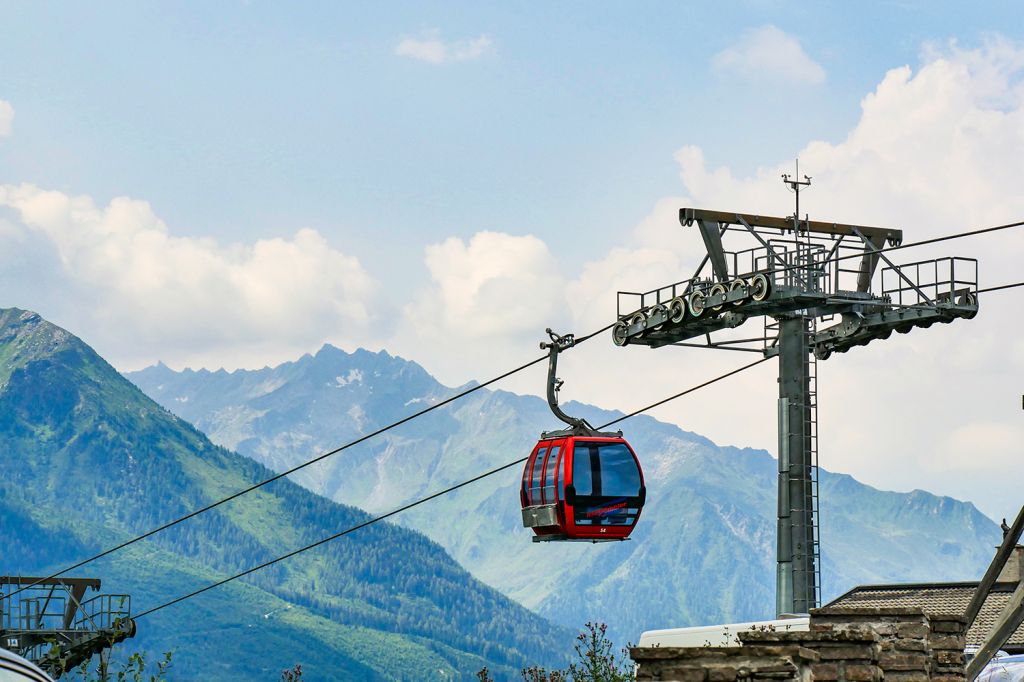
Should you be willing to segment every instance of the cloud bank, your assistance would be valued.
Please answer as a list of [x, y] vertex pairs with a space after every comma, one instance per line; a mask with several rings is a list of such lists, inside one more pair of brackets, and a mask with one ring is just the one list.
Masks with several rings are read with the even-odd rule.
[[436, 65], [454, 62], [459, 62], [475, 60], [493, 51], [493, 42], [486, 34], [482, 34], [476, 38], [451, 42], [444, 42], [440, 37], [439, 30], [430, 30], [425, 32], [418, 38], [406, 37], [399, 42], [395, 48], [395, 55], [406, 57]]
[[[954, 45], [929, 49], [926, 62], [916, 70], [906, 66], [892, 69], [862, 101], [860, 120], [839, 142], [813, 141], [800, 150], [801, 167], [815, 178], [802, 203], [812, 218], [901, 227], [907, 242], [1024, 219], [1024, 198], [1017, 169], [1024, 147], [1024, 46], [994, 38], [978, 49], [966, 50]], [[973, 499], [994, 517], [1019, 503], [1017, 488], [998, 474], [1018, 456], [1020, 383], [1024, 362], [1024, 320], [1020, 317], [1019, 293], [985, 295], [978, 318], [891, 337], [820, 364], [822, 464], [885, 488], [909, 489], [919, 487]], [[510, 330], [484, 332], [476, 347], [459, 348], [459, 364], [479, 378], [530, 356], [546, 320], [562, 324], [560, 331], [590, 332], [613, 320], [617, 290], [643, 291], [687, 277], [704, 250], [699, 235], [678, 225], [677, 208], [685, 205], [783, 216], [792, 212], [792, 197], [780, 186], [779, 175], [792, 169], [790, 158], [740, 177], [727, 167], [709, 168], [701, 147], [688, 145], [675, 153], [684, 195], [662, 200], [633, 229], [629, 239], [600, 260], [562, 269], [552, 296], [535, 302], [538, 311], [555, 302], [560, 315], [538, 316], [518, 334]], [[629, 411], [745, 363], [757, 356], [683, 349], [613, 348], [606, 338], [575, 349], [560, 364], [565, 396]], [[656, 414], [723, 442], [775, 448], [775, 363], [767, 363], [756, 370], [659, 409]], [[897, 263], [953, 254], [979, 258], [982, 286], [1019, 281], [1024, 254], [1024, 229], [893, 254]], [[439, 317], [454, 329], [473, 325], [474, 314], [438, 295]], [[529, 283], [545, 266], [536, 264], [504, 271], [503, 291], [517, 289], [508, 277], [519, 277], [524, 299], [536, 300]], [[541, 372], [510, 383], [517, 390], [541, 391]], [[759, 335], [760, 324], [750, 320], [741, 330]], [[476, 289], [476, 304], [486, 307], [487, 295]]]
[[199, 358], [220, 359], [230, 367], [263, 352], [279, 358], [289, 350], [300, 353], [332, 336], [352, 343], [365, 340], [374, 312], [377, 284], [356, 259], [331, 248], [317, 231], [302, 228], [292, 237], [260, 240], [251, 244], [221, 245], [212, 240], [173, 236], [147, 202], [119, 197], [100, 207], [88, 196], [71, 196], [24, 184], [0, 186], [0, 206], [14, 211], [22, 227], [48, 240], [64, 277], [88, 302], [100, 331], [99, 340], [127, 362], [150, 361], [156, 352], [175, 363]]
[[806, 54], [798, 40], [773, 25], [766, 25], [745, 32], [736, 43], [716, 54], [712, 60], [712, 69], [717, 72], [736, 75], [745, 79], [807, 85], [817, 85], [825, 82], [826, 74], [824, 68]]

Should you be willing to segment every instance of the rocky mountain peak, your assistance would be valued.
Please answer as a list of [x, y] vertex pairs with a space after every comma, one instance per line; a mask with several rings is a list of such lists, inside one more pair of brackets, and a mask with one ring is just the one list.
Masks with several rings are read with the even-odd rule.
[[0, 386], [5, 385], [14, 371], [30, 362], [46, 358], [74, 347], [94, 355], [91, 349], [67, 331], [45, 320], [35, 312], [16, 308], [0, 309]]

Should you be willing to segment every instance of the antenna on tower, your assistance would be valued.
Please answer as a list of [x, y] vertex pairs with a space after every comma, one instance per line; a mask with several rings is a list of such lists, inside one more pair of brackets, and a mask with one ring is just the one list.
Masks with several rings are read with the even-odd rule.
[[[799, 229], [800, 213], [800, 194], [801, 188], [810, 186], [812, 178], [806, 175], [803, 176], [804, 180], [800, 180], [799, 163], [799, 157], [795, 161], [796, 170], [794, 175], [782, 174], [782, 180], [795, 195], [795, 210], [793, 215], [794, 225], [794, 229]], [[803, 220], [807, 220], [807, 215]]]

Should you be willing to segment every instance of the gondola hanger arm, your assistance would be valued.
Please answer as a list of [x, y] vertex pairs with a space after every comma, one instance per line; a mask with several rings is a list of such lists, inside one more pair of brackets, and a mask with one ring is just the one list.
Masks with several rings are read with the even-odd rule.
[[558, 391], [565, 382], [557, 378], [557, 369], [558, 353], [574, 346], [576, 342], [574, 334], [558, 335], [548, 327], [545, 331], [551, 340], [547, 342], [540, 342], [540, 348], [548, 350], [549, 354], [547, 388], [547, 400], [552, 413], [560, 420], [572, 428], [575, 435], [590, 435], [597, 432], [585, 419], [570, 416], [561, 409], [558, 403]]

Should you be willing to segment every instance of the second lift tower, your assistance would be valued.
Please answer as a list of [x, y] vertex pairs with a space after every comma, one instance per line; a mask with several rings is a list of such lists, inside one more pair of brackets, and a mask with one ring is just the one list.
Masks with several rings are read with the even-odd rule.
[[[646, 292], [619, 292], [613, 339], [616, 345], [677, 346], [746, 351], [779, 358], [778, 441], [777, 614], [806, 613], [819, 604], [821, 594], [818, 498], [817, 361], [891, 335], [977, 315], [977, 260], [950, 256], [896, 265], [883, 250], [901, 243], [904, 235], [898, 229], [816, 221], [799, 217], [799, 191], [811, 182], [786, 176], [782, 179], [797, 195], [796, 212], [785, 218], [687, 208], [679, 209], [682, 226], [697, 226], [707, 251], [692, 278]], [[759, 333], [743, 335], [736, 329], [752, 317], [762, 321]], [[732, 233], [746, 238], [740, 250], [726, 251], [722, 243]], [[878, 263], [885, 262], [878, 278]]]

